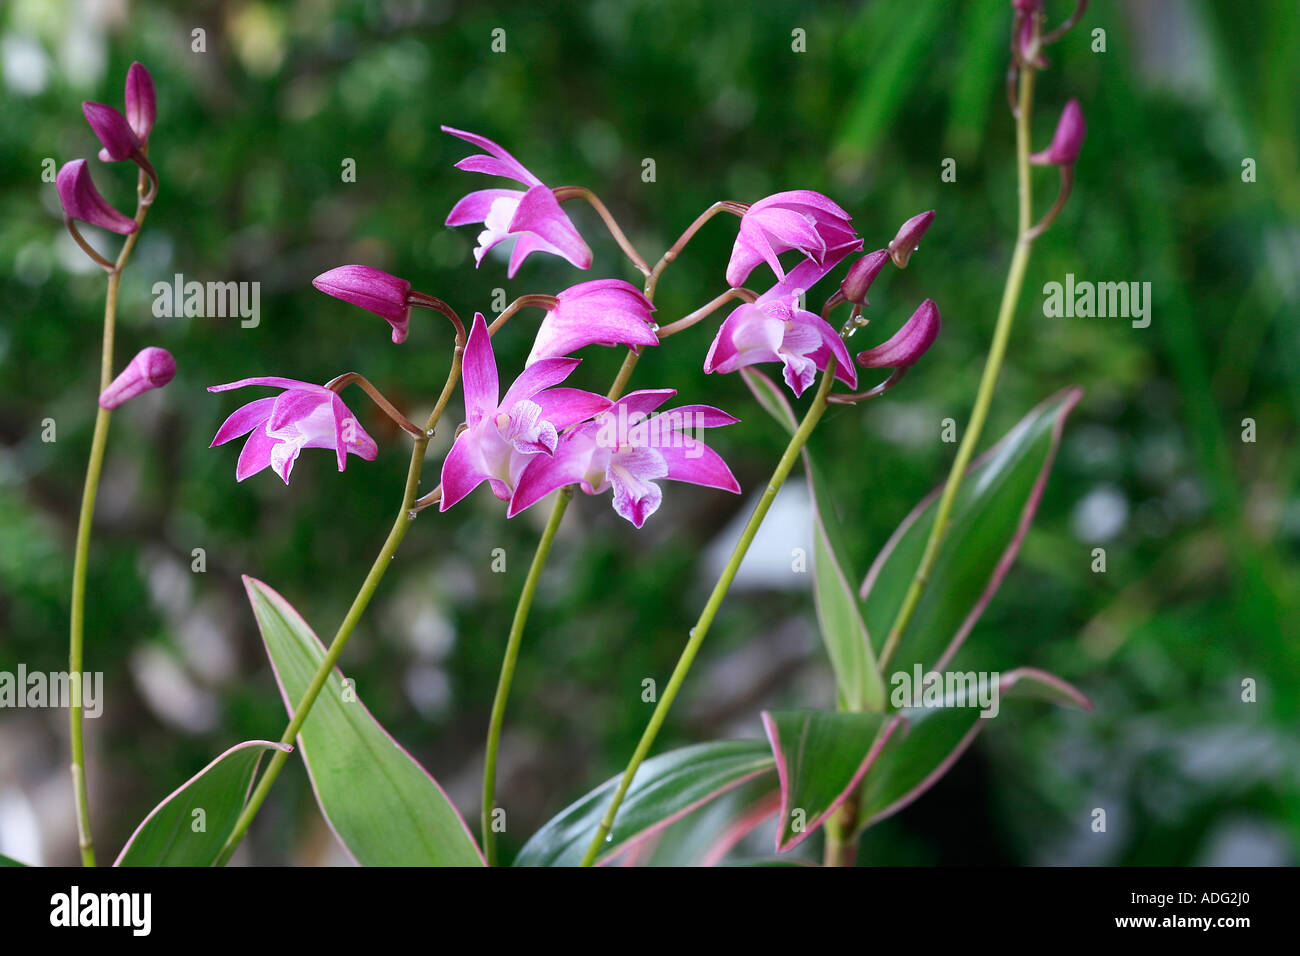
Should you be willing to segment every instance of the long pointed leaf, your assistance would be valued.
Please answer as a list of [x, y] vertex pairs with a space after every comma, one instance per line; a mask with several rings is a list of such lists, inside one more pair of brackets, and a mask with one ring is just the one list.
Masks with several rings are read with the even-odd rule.
[[[765, 742], [754, 739], [699, 744], [665, 753], [645, 761], [627, 793], [599, 863], [609, 862], [633, 841], [647, 838], [712, 800], [747, 781], [772, 772], [775, 764]], [[513, 863], [517, 866], [577, 866], [598, 826], [620, 779], [617, 775], [560, 812], [530, 838]]]
[[[1058, 447], [1065, 420], [1082, 396], [1082, 390], [1071, 386], [1035, 407], [993, 447], [971, 465], [955, 498], [948, 530], [926, 587], [890, 664], [892, 670], [910, 671], [915, 663], [927, 669], [941, 670], [975, 624], [1012, 565], [1037, 509]], [[861, 587], [864, 620], [869, 633], [881, 640], [888, 633], [919, 562], [936, 515], [941, 488], [933, 491], [903, 521], [877, 557]]]
[[[362, 865], [480, 866], [485, 862], [464, 821], [436, 781], [382, 728], [344, 681], [342, 673], [336, 668], [318, 697], [297, 738], [322, 813], [348, 852]], [[263, 583], [245, 575], [244, 583], [289, 714], [291, 714], [327, 653], [314, 632], [284, 598]]]
[[261, 759], [268, 750], [277, 749], [289, 752], [291, 747], [270, 741], [254, 740], [238, 744], [220, 755], [161, 802], [144, 818], [118, 856], [114, 866], [210, 866], [215, 862], [247, 799]]
[[776, 838], [776, 851], [783, 852], [796, 846], [814, 832], [847, 797], [867, 773], [896, 725], [896, 719], [886, 714], [799, 710], [763, 713], [762, 718], [776, 762], [781, 789], [781, 816]]

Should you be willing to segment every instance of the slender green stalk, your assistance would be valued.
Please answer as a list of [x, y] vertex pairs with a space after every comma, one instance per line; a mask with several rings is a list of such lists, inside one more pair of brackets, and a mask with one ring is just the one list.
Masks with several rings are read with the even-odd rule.
[[[490, 826], [495, 805], [495, 781], [501, 728], [523, 632], [531, 605], [536, 583], [547, 558], [555, 533], [572, 497], [572, 486], [568, 486], [558, 494], [542, 538], [539, 542], [516, 608], [493, 704], [486, 749], [481, 818], [484, 852], [489, 865], [496, 865], [495, 834]], [[644, 294], [652, 303], [660, 276], [702, 226], [717, 213], [725, 211], [740, 215], [735, 203], [717, 202], [701, 213], [651, 268], [627, 238], [605, 206], [587, 189], [580, 187], [563, 187], [555, 191], [558, 199], [584, 198], [596, 208], [616, 241], [638, 270], [646, 276]], [[612, 401], [621, 397], [639, 360], [640, 353], [630, 348], [606, 397]], [[512, 310], [513, 306], [492, 325], [494, 330]], [[710, 304], [714, 309], [723, 303], [724, 296]]]
[[1033, 237], [1028, 234], [1032, 223], [1032, 199], [1029, 157], [1030, 147], [1030, 121], [1035, 71], [1027, 65], [1021, 72], [1016, 123], [1018, 187], [1018, 239], [1008, 271], [992, 341], [969, 422], [952, 465], [940, 498], [935, 519], [921, 559], [881, 651], [880, 664], [882, 671], [895, 651], [926, 587], [948, 527], [954, 500], [981, 434], [1003, 362], [1032, 247]]
[[[84, 866], [96, 866], [90, 820], [85, 769], [81, 681], [84, 653], [85, 600], [90, 538], [99, 482], [105, 453], [111, 414], [109, 410], [98, 407], [79, 515], [75, 547], [70, 617], [69, 668], [72, 684], [72, 698], [69, 717], [71, 766], [80, 855]], [[126, 238], [116, 261], [108, 273], [103, 326], [99, 394], [106, 390], [113, 380], [113, 360], [116, 314], [121, 272], [132, 252], [149, 207], [148, 203], [138, 202], [135, 220], [138, 228]]]
[[[427, 422], [423, 436], [415, 440], [402, 501], [391, 530], [328, 649], [326, 655], [298, 704], [280, 740], [282, 744], [293, 745], [315, 702], [342, 654], [350, 637], [361, 618], [413, 521], [420, 477], [428, 444], [460, 377], [463, 345], [458, 342], [454, 352], [452, 367], [437, 403]], [[287, 752], [276, 750], [237, 820], [215, 863], [218, 867], [226, 864], [243, 838], [269, 792], [287, 758]]]
[[641, 764], [647, 756], [750, 546], [772, 503], [798, 458], [802, 449], [828, 406], [827, 398], [834, 380], [835, 362], [832, 358], [822, 377], [816, 396], [782, 456], [764, 492], [744, 529], [695, 626], [662, 693], [598, 829], [591, 842], [582, 861], [581, 866], [591, 866], [603, 848], [620, 806]]
[[537, 547], [515, 610], [492, 708], [485, 759], [481, 821], [483, 849], [488, 866], [495, 866], [497, 861], [496, 835], [492, 818], [495, 808], [495, 789], [498, 751], [506, 706], [522, 640], [522, 635], [542, 571], [567, 506], [573, 495], [573, 486], [566, 486], [558, 494], [551, 514]]

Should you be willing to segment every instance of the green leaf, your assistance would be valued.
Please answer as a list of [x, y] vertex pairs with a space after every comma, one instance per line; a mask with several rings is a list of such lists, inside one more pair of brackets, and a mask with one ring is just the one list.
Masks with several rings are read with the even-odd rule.
[[292, 747], [268, 741], [254, 740], [237, 744], [219, 756], [155, 807], [139, 825], [117, 858], [114, 866], [211, 866], [217, 859], [247, 800], [261, 759], [268, 750], [279, 749], [289, 753]]
[[859, 783], [881, 751], [898, 722], [895, 717], [883, 714], [798, 710], [762, 713], [763, 721], [776, 761], [781, 790], [781, 808], [775, 849], [782, 853], [799, 844], [818, 828]]
[[765, 410], [792, 435], [798, 430], [798, 419], [784, 394], [771, 378], [751, 367], [741, 367], [740, 372], [742, 378], [760, 405]]
[[806, 447], [803, 454], [809, 489], [813, 504], [813, 580], [815, 604], [821, 632], [836, 678], [842, 705], [847, 710], [868, 710], [878, 712], [885, 710], [885, 690], [868, 631], [847, 573], [846, 552], [840, 541], [840, 523], [829, 500], [826, 483]]
[[[362, 865], [481, 866], [484, 861], [463, 819], [434, 779], [372, 717], [336, 668], [322, 689], [297, 739], [322, 812], [347, 851]], [[304, 694], [327, 652], [312, 630], [285, 599], [263, 583], [245, 575], [244, 583], [289, 714]]]
[[[899, 711], [895, 719], [900, 725], [876, 760], [861, 789], [859, 809], [860, 829], [864, 829], [894, 814], [918, 798], [947, 772], [991, 718], [981, 718], [978, 701], [968, 701], [958, 694], [945, 696], [943, 706], [909, 708]], [[1071, 685], [1049, 673], [1033, 668], [1020, 668], [1001, 674], [998, 685], [999, 706], [1006, 697], [1038, 697], [1058, 704], [1091, 710], [1092, 706], [1086, 697]]]
[[[1066, 418], [1082, 396], [1082, 390], [1074, 386], [1057, 393], [1032, 410], [996, 444], [970, 466], [955, 497], [948, 529], [927, 585], [889, 666], [894, 671], [910, 671], [915, 663], [938, 671], [951, 658], [986, 606], [1010, 568], [1031, 523], [1056, 453]], [[862, 585], [863, 613], [868, 632], [881, 640], [887, 635], [920, 560], [936, 514], [941, 489], [934, 490], [907, 516], [876, 558]]]
[[[613, 856], [628, 848], [633, 841], [644, 840], [706, 803], [747, 781], [772, 772], [775, 764], [766, 744], [755, 739], [704, 743], [668, 752], [643, 762], [625, 797], [599, 863], [609, 862]], [[615, 776], [559, 813], [532, 836], [514, 861], [515, 866], [572, 866], [580, 863], [622, 776]]]
[[667, 826], [655, 837], [632, 843], [627, 851], [619, 856], [616, 864], [655, 867], [680, 867], [729, 865], [728, 858], [738, 843], [776, 816], [780, 808], [780, 795], [776, 778], [771, 774], [763, 774], [732, 789]]
[[0, 854], [0, 868], [7, 867], [26, 867], [27, 865], [4, 855]]

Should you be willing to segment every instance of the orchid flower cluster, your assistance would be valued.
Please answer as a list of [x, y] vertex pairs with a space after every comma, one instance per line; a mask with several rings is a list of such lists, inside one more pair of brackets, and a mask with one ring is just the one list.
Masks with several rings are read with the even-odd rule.
[[[1038, 405], [984, 458], [972, 459], [995, 388], [1033, 240], [1054, 221], [1068, 197], [1086, 126], [1077, 101], [1067, 103], [1049, 147], [1036, 153], [1029, 146], [1033, 83], [1047, 45], [1061, 39], [1084, 12], [1083, 1], [1062, 28], [1045, 34], [1042, 0], [1013, 0], [1009, 81], [1016, 124], [1019, 228], [994, 337], [971, 415], [946, 483], [901, 523], [856, 589], [809, 440], [830, 404], [855, 405], [887, 393], [931, 348], [942, 329], [939, 308], [928, 297], [885, 340], [852, 354], [848, 342], [868, 322], [869, 292], [886, 268], [906, 269], [936, 218], [932, 209], [910, 217], [885, 244], [869, 252], [850, 212], [821, 191], [792, 189], [754, 200], [714, 202], [650, 265], [592, 189], [549, 186], [493, 139], [444, 125], [444, 132], [474, 148], [455, 168], [512, 183], [469, 191], [446, 215], [447, 227], [478, 225], [475, 268], [509, 242], [508, 277], [519, 273], [533, 254], [554, 255], [583, 272], [593, 267], [592, 249], [564, 208], [575, 199], [590, 205], [643, 283], [608, 276], [518, 298], [490, 320], [478, 310], [467, 326], [454, 306], [377, 267], [346, 263], [315, 277], [314, 288], [384, 319], [397, 346], [408, 341], [414, 309], [443, 315], [453, 330], [447, 379], [427, 420], [418, 425], [358, 371], [319, 384], [272, 373], [208, 387], [210, 392], [271, 388], [228, 414], [211, 446], [244, 439], [234, 470], [239, 483], [268, 468], [287, 485], [303, 449], [330, 450], [341, 473], [351, 457], [373, 462], [379, 446], [340, 394], [354, 384], [413, 441], [411, 464], [391, 531], [328, 646], [284, 598], [251, 576], [243, 578], [290, 720], [278, 741], [247, 741], [230, 748], [153, 810], [118, 856], [118, 864], [228, 863], [295, 746], [300, 749], [321, 808], [345, 847], [362, 863], [496, 864], [503, 814], [496, 797], [496, 767], [508, 699], [531, 607], [557, 530], [577, 490], [590, 497], [610, 492], [614, 511], [640, 530], [662, 505], [665, 481], [740, 494], [733, 470], [699, 434], [739, 422], [735, 415], [710, 405], [672, 405], [674, 387], [628, 388], [641, 355], [731, 305], [701, 360], [702, 374], [740, 373], [759, 406], [790, 436], [686, 642], [624, 773], [566, 808], [527, 841], [516, 863], [589, 865], [650, 859], [663, 832], [702, 805], [750, 795], [701, 858], [715, 862], [758, 824], [777, 816], [776, 848], [783, 853], [821, 829], [827, 865], [852, 865], [861, 831], [910, 803], [942, 776], [982, 725], [968, 698], [948, 696], [934, 710], [887, 694], [891, 665], [906, 674], [947, 667], [1010, 567], [1039, 500], [1066, 418], [1081, 394], [1069, 388]], [[549, 498], [552, 507], [515, 607], [487, 732], [479, 842], [436, 782], [361, 708], [336, 666], [415, 517], [433, 505], [448, 511], [482, 486], [514, 516]], [[650, 757], [656, 739], [776, 494], [802, 460], [813, 500], [813, 596], [837, 691], [836, 709], [763, 712], [767, 740], [713, 741]], [[173, 377], [175, 364], [161, 348], [145, 348], [116, 379], [109, 375], [118, 277], [158, 186], [146, 152], [157, 108], [149, 74], [136, 63], [127, 78], [126, 115], [99, 103], [84, 108], [107, 162], [132, 161], [138, 168], [138, 214], [130, 220], [102, 199], [80, 159], [61, 170], [57, 184], [71, 234], [109, 274], [103, 382], [74, 573], [71, 654], [74, 672], [81, 666], [86, 547], [110, 410]], [[729, 262], [716, 270], [721, 293], [684, 316], [660, 325], [655, 298], [660, 279], [701, 228], [723, 213], [738, 220]], [[526, 308], [543, 312], [522, 369], [500, 369], [493, 341]], [[626, 349], [616, 380], [604, 393], [575, 386], [581, 352], [594, 346]], [[428, 447], [458, 390], [464, 413], [440, 467], [439, 487], [417, 496]], [[1091, 706], [1073, 686], [1032, 667], [1003, 673], [996, 689], [1027, 688], [1065, 704]], [[73, 772], [84, 861], [94, 863], [81, 750], [80, 710], [73, 709]], [[1059, 168], [1061, 191], [1047, 215], [1033, 225], [1031, 172], [1036, 164]], [[116, 263], [104, 259], [81, 237], [76, 221], [128, 236]], [[187, 834], [187, 807], [220, 793], [227, 812], [202, 835]], [[805, 302], [821, 283], [822, 306], [814, 312]], [[878, 371], [879, 381], [859, 383], [859, 370]], [[811, 393], [801, 416], [791, 404]]]
[[[614, 510], [640, 529], [662, 502], [661, 480], [684, 482], [739, 494], [740, 486], [722, 458], [691, 432], [735, 423], [738, 419], [713, 406], [683, 406], [661, 411], [677, 390], [661, 387], [610, 397], [563, 385], [581, 362], [573, 354], [591, 346], [624, 346], [636, 352], [660, 344], [663, 331], [654, 321], [656, 308], [646, 293], [620, 278], [584, 281], [552, 295], [526, 295], [526, 304], [545, 311], [524, 368], [503, 393], [491, 339], [515, 310], [509, 309], [491, 325], [476, 312], [464, 348], [461, 371], [466, 419], [442, 465], [439, 508], [445, 512], [485, 481], [512, 517], [563, 487], [576, 486], [589, 496], [612, 490]], [[888, 246], [856, 262], [819, 316], [801, 306], [802, 295], [863, 246], [846, 211], [822, 193], [796, 189], [749, 203], [721, 203], [741, 221], [725, 275], [729, 296], [743, 300], [722, 323], [702, 365], [705, 373], [730, 372], [762, 363], [780, 363], [784, 380], [797, 398], [833, 362], [835, 379], [855, 389], [858, 375], [844, 338], [824, 317], [828, 309], [849, 302], [856, 325], [867, 302], [867, 290], [886, 261], [904, 267], [934, 217], [933, 210], [911, 218]], [[338, 382], [321, 386], [272, 375], [212, 386], [214, 392], [251, 386], [279, 388], [280, 395], [252, 401], [235, 411], [217, 431], [213, 446], [246, 436], [235, 473], [238, 481], [269, 467], [286, 483], [303, 448], [333, 449], [341, 472], [349, 454], [373, 461], [377, 446], [337, 394]], [[560, 204], [565, 192], [548, 187], [501, 145], [474, 133], [443, 126], [444, 131], [483, 150], [456, 163], [458, 169], [515, 180], [527, 190], [491, 188], [472, 191], [451, 208], [446, 225], [483, 224], [474, 253], [477, 267], [498, 243], [514, 240], [507, 274], [513, 277], [533, 252], [558, 256], [581, 270], [591, 268], [592, 252]], [[386, 319], [395, 344], [407, 341], [412, 307], [442, 310], [463, 333], [459, 316], [441, 300], [414, 290], [410, 281], [369, 266], [350, 263], [316, 277], [315, 288]], [[922, 356], [938, 335], [941, 317], [928, 299], [890, 340], [857, 356], [858, 367], [904, 370]], [[759, 296], [743, 286], [760, 265], [770, 268], [775, 282]], [[780, 256], [797, 252], [798, 262], [787, 273]]]

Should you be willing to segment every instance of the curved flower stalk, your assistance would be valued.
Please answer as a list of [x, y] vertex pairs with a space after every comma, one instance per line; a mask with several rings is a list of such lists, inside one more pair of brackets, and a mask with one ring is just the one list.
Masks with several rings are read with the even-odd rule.
[[[112, 411], [143, 392], [166, 385], [175, 374], [176, 364], [169, 352], [159, 348], [146, 348], [116, 377], [113, 372], [117, 306], [121, 273], [131, 255], [149, 207], [157, 193], [157, 175], [145, 155], [156, 114], [155, 88], [146, 68], [135, 62], [128, 71], [126, 82], [127, 117], [102, 104], [84, 103], [85, 117], [103, 145], [102, 160], [132, 159], [138, 167], [136, 212], [131, 218], [111, 206], [95, 187], [84, 159], [67, 162], [56, 176], [56, 187], [69, 233], [87, 255], [107, 274], [97, 411], [77, 527], [69, 624], [69, 671], [77, 682], [83, 672], [86, 586], [91, 530]], [[96, 861], [85, 772], [82, 697], [75, 686], [69, 711], [71, 763], [80, 855], [84, 866], [94, 866]], [[75, 223], [80, 221], [127, 237], [114, 261], [103, 257], [81, 234]]]

